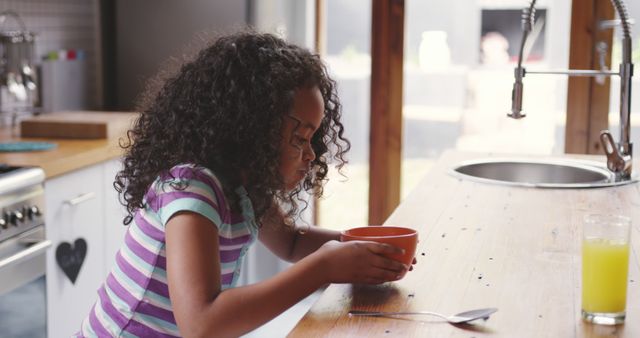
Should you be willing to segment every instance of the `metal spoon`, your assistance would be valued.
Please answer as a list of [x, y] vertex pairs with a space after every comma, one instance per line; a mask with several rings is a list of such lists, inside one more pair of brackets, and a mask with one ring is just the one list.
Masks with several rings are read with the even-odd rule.
[[439, 317], [453, 324], [467, 323], [475, 320], [482, 319], [486, 320], [499, 309], [495, 308], [485, 308], [483, 309], [477, 309], [460, 313], [454, 315], [448, 316], [433, 312], [426, 311], [408, 312], [384, 312], [362, 311], [354, 310], [349, 312], [349, 315], [354, 316], [365, 316], [388, 317], [411, 315], [430, 315]]

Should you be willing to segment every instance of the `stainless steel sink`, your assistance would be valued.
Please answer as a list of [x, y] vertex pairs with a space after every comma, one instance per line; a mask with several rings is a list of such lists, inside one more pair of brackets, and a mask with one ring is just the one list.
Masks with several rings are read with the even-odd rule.
[[455, 166], [452, 171], [453, 175], [461, 178], [479, 182], [541, 188], [589, 188], [613, 186], [634, 183], [636, 179], [618, 181], [613, 173], [600, 163], [588, 161], [568, 160], [542, 160], [520, 159], [502, 159], [494, 158], [463, 162]]

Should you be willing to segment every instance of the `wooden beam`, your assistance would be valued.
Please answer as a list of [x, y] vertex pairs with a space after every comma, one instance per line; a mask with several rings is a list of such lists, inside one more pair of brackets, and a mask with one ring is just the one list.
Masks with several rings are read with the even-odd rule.
[[369, 224], [382, 224], [398, 205], [400, 200], [400, 188], [402, 132], [403, 68], [404, 34], [404, 16], [405, 4], [404, 0], [372, 0], [372, 39], [371, 55], [372, 59], [371, 80], [370, 152], [369, 201]]
[[326, 4], [325, 0], [315, 0], [315, 45], [316, 53], [322, 55], [326, 55]]
[[[583, 154], [602, 154], [599, 138], [600, 131], [608, 128], [610, 77], [604, 77], [604, 83], [600, 84], [595, 78], [579, 77], [570, 77], [568, 83], [568, 93], [565, 138], [565, 152]], [[610, 69], [611, 65], [611, 48], [613, 36], [613, 30], [598, 30], [598, 21], [614, 19], [615, 13], [610, 0], [574, 0], [572, 6], [571, 35], [569, 69], [600, 69], [600, 61], [597, 50], [598, 42], [606, 43], [607, 49], [605, 56], [605, 62]]]
[[[315, 0], [314, 23], [315, 32], [314, 33], [314, 43], [315, 51], [318, 55], [322, 56], [326, 54], [326, 5], [325, 0]], [[320, 224], [320, 211], [319, 213], [320, 203], [318, 199], [315, 195], [312, 198], [312, 224]]]

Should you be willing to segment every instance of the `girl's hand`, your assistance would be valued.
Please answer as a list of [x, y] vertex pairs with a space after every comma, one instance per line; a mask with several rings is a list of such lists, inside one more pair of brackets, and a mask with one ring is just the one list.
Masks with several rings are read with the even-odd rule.
[[416, 256], [415, 258], [414, 256], [412, 263], [412, 265], [410, 266], [408, 271], [412, 271], [413, 269], [413, 264], [414, 266], [417, 262]]
[[350, 241], [346, 242], [328, 241], [316, 252], [321, 258], [322, 270], [328, 283], [380, 284], [385, 282], [398, 280], [402, 277], [409, 267], [397, 261], [391, 259], [385, 256], [387, 254], [402, 254], [402, 249], [386, 244], [368, 241]]

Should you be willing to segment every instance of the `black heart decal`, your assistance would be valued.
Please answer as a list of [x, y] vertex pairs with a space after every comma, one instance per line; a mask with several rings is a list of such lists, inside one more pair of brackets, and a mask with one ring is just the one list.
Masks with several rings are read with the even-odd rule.
[[61, 242], [56, 249], [56, 261], [65, 274], [73, 284], [76, 280], [87, 253], [87, 242], [82, 238], [77, 238], [72, 246], [69, 242]]

